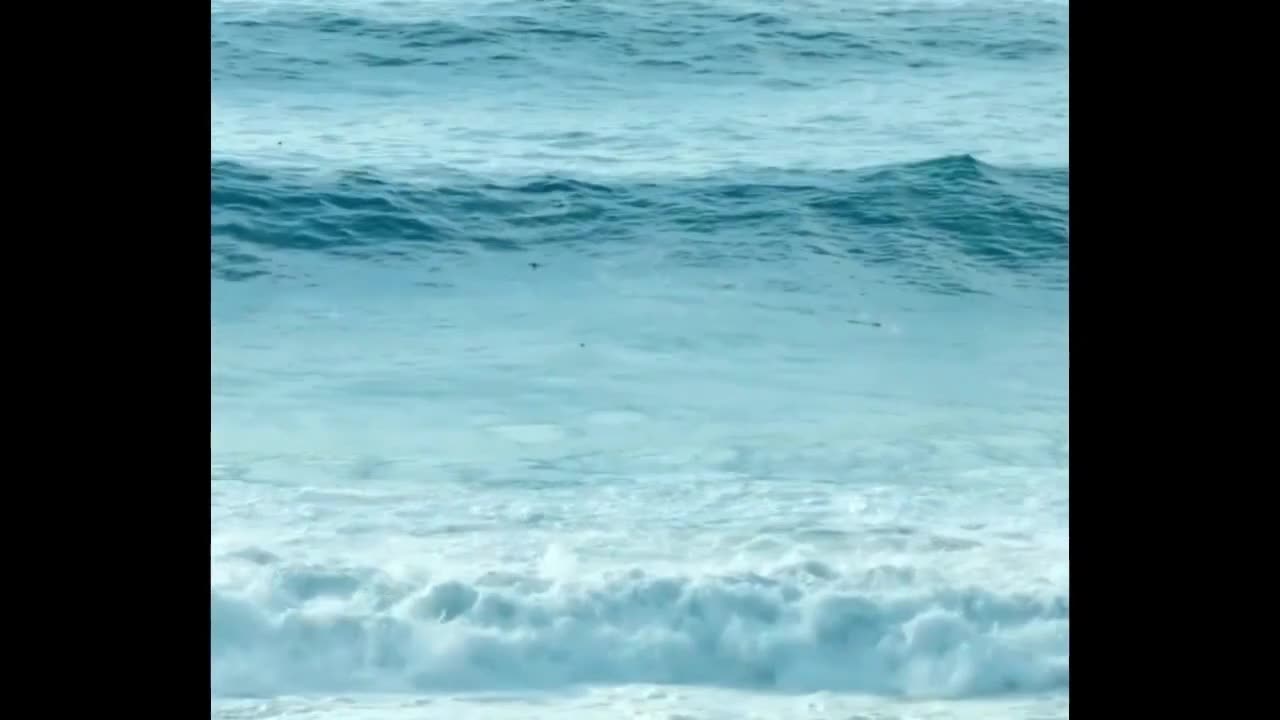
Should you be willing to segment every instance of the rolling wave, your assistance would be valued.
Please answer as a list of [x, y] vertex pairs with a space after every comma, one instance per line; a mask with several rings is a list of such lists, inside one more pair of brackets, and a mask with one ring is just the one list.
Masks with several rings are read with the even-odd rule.
[[226, 696], [310, 692], [554, 689], [578, 685], [644, 683], [749, 688], [779, 692], [849, 691], [908, 697], [975, 697], [1068, 688], [1067, 636], [1069, 605], [1065, 596], [1003, 595], [979, 589], [941, 589], [895, 595], [859, 593], [832, 569], [816, 563], [768, 575], [661, 577], [634, 570], [593, 582], [564, 584], [540, 577], [491, 573], [469, 581], [443, 578], [421, 585], [392, 580], [371, 569], [322, 569], [282, 564], [268, 554], [258, 553], [248, 560], [261, 575], [239, 592], [211, 589], [213, 682], [215, 693]]
[[[450, 72], [491, 76], [504, 64], [527, 76], [540, 67], [563, 79], [566, 73], [585, 75], [667, 69], [697, 76], [772, 76], [782, 69], [791, 83], [806, 62], [856, 63], [865, 69], [936, 68], [977, 60], [996, 65], [1065, 57], [1065, 8], [1052, 5], [984, 6], [856, 7], [806, 12], [755, 11], [722, 3], [684, 1], [648, 3], [557, 2], [461, 8], [442, 17], [390, 18], [319, 9], [225, 10], [214, 13], [213, 42], [215, 78], [319, 80], [335, 69], [445, 68]], [[807, 78], [821, 84], [821, 76]]]
[[234, 280], [268, 272], [261, 258], [275, 250], [318, 252], [366, 258], [415, 258], [424, 253], [456, 253], [474, 249], [526, 252], [551, 243], [585, 253], [603, 252], [618, 245], [661, 245], [687, 263], [768, 261], [815, 254], [873, 265], [890, 265], [907, 279], [936, 289], [965, 287], [964, 272], [976, 269], [1042, 276], [1045, 284], [1059, 283], [1068, 255], [1065, 169], [1008, 169], [984, 164], [966, 155], [855, 172], [764, 172], [657, 182], [604, 183], [550, 176], [503, 184], [468, 176], [435, 187], [390, 180], [368, 171], [348, 172], [322, 179], [228, 161], [213, 162], [212, 265], [214, 276]]

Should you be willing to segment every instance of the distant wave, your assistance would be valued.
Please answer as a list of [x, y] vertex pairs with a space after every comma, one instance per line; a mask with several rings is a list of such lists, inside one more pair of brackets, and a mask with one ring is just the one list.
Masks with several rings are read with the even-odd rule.
[[503, 184], [459, 175], [444, 185], [410, 184], [363, 170], [321, 179], [222, 160], [212, 165], [212, 272], [219, 278], [236, 280], [270, 272], [262, 257], [276, 250], [319, 252], [362, 258], [414, 258], [426, 253], [462, 253], [467, 246], [497, 250], [530, 250], [546, 244], [565, 245], [583, 253], [606, 252], [614, 245], [663, 243], [688, 263], [763, 260], [815, 253], [870, 264], [892, 266], [936, 289], [964, 287], [956, 266], [1043, 276], [1046, 283], [1062, 282], [1067, 255], [1067, 170], [995, 168], [966, 155], [854, 172], [758, 172], [682, 180], [607, 184], [550, 176]]
[[263, 576], [243, 592], [211, 589], [212, 679], [215, 694], [227, 696], [302, 692], [480, 690], [551, 688], [603, 683], [640, 683], [744, 687], [782, 692], [849, 691], [911, 697], [972, 697], [1068, 688], [1067, 630], [1069, 606], [1065, 596], [1002, 595], [978, 589], [937, 590], [913, 595], [866, 595], [842, 589], [835, 571], [816, 562], [773, 575], [658, 577], [637, 570], [592, 584], [562, 585], [538, 577], [492, 574], [470, 581], [442, 579], [422, 587], [397, 583], [370, 569], [328, 570], [279, 564], [272, 556], [259, 552], [251, 558]]
[[268, 10], [218, 9], [213, 14], [214, 75], [240, 79], [286, 77], [303, 81], [315, 71], [337, 67], [395, 68], [433, 65], [491, 76], [504, 63], [527, 75], [543, 64], [558, 74], [598, 72], [592, 68], [670, 69], [692, 75], [768, 75], [784, 62], [791, 77], [808, 61], [855, 63], [864, 69], [943, 67], [962, 60], [1006, 63], [1065, 58], [1066, 7], [1049, 4], [940, 4], [890, 7], [788, 8], [788, 13], [746, 11], [731, 4], [708, 2], [659, 2], [647, 3], [551, 2], [450, 8], [447, 17], [389, 18], [301, 8]]

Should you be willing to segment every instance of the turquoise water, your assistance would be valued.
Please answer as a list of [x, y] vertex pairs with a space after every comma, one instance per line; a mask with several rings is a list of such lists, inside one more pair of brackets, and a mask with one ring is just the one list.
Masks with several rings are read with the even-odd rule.
[[1067, 8], [1066, 2], [699, 2], [215, 1], [212, 6], [212, 412], [211, 680], [214, 717], [564, 717], [761, 718], [1068, 717]]

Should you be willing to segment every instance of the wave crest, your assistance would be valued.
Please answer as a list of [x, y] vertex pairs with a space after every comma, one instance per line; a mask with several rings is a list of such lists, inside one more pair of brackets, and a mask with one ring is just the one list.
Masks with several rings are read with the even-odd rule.
[[558, 688], [584, 684], [633, 683], [746, 687], [777, 692], [851, 691], [910, 697], [964, 697], [1067, 688], [1067, 603], [1064, 596], [1003, 595], [978, 589], [947, 589], [876, 597], [844, 587], [833, 569], [802, 581], [790, 576], [661, 577], [635, 571], [590, 583], [561, 583], [515, 575], [493, 575], [469, 581], [449, 577], [418, 587], [395, 583], [361, 570], [342, 575], [301, 567], [261, 566], [268, 580], [238, 590], [212, 589], [212, 684], [218, 695], [251, 695], [283, 692], [489, 690]]

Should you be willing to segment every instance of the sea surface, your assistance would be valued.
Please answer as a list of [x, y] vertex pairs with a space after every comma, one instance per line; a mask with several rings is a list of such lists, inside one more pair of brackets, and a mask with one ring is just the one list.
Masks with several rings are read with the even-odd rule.
[[588, 718], [734, 719], [1065, 718], [1069, 716], [1068, 407], [1068, 6], [1066, 0], [213, 0], [211, 10], [211, 716], [222, 718], [465, 719]]

